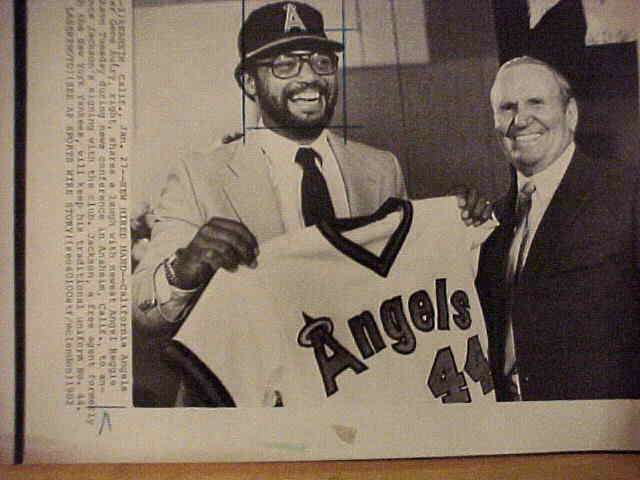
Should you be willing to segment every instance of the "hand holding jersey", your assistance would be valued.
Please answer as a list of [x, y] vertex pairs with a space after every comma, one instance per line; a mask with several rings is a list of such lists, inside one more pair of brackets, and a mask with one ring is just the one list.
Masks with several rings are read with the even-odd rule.
[[229, 271], [235, 271], [241, 263], [250, 267], [255, 268], [258, 251], [258, 244], [256, 238], [242, 223], [229, 219], [214, 217], [200, 228], [187, 247], [176, 252], [176, 257], [171, 264], [175, 275], [174, 286], [186, 290], [190, 290], [205, 284], [218, 269], [222, 267]]
[[[487, 337], [474, 285], [475, 256], [471, 244], [478, 246], [494, 226], [492, 221], [477, 229], [470, 229], [455, 218], [459, 215], [455, 199], [443, 198], [410, 203], [397, 201], [404, 211], [364, 226], [362, 219], [338, 221], [333, 225], [326, 223], [274, 239], [262, 246], [261, 263], [255, 271], [242, 269], [236, 274], [218, 273], [175, 338], [191, 349], [223, 382], [238, 406], [307, 406], [323, 402], [368, 404], [403, 401], [418, 409], [424, 404], [493, 401], [493, 386], [486, 357]], [[341, 229], [363, 226], [347, 233]]]
[[458, 206], [461, 211], [461, 217], [466, 226], [478, 226], [489, 220], [493, 214], [493, 203], [481, 196], [479, 192], [475, 188], [471, 188], [464, 186], [458, 186], [449, 192], [449, 195], [456, 195], [458, 202]]

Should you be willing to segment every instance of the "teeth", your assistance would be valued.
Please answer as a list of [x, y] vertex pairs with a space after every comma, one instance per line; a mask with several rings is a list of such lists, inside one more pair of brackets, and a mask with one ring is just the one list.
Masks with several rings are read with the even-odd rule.
[[528, 141], [533, 141], [537, 139], [542, 135], [538, 133], [534, 133], [536, 134], [519, 135], [515, 138], [519, 141], [527, 142]]
[[303, 100], [304, 101], [315, 101], [319, 100], [320, 96], [318, 92], [309, 92], [307, 93], [302, 93], [294, 95], [292, 98], [293, 101]]

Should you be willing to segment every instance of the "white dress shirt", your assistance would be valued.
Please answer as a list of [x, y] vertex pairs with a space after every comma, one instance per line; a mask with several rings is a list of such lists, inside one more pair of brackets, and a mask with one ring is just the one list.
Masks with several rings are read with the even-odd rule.
[[310, 144], [300, 144], [284, 137], [271, 130], [265, 128], [250, 132], [247, 140], [260, 146], [268, 161], [271, 181], [276, 193], [285, 230], [289, 232], [301, 229], [305, 227], [301, 204], [301, 184], [303, 173], [303, 168], [294, 161], [299, 148], [304, 147], [312, 148], [321, 158], [315, 162], [327, 183], [336, 218], [351, 217], [347, 198], [346, 187], [337, 161], [328, 140], [327, 131], [323, 130], [319, 137]]
[[571, 143], [557, 160], [544, 170], [534, 175], [527, 177], [518, 170], [517, 175], [518, 190], [519, 192], [526, 183], [531, 182], [535, 183], [535, 191], [532, 195], [532, 204], [528, 219], [528, 228], [529, 232], [524, 252], [524, 256], [522, 266], [524, 267], [531, 247], [532, 241], [546, 211], [570, 163], [575, 151], [575, 144]]

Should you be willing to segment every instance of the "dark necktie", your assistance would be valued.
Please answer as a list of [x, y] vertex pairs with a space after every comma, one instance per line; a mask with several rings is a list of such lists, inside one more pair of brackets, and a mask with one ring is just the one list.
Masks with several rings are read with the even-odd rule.
[[303, 175], [301, 185], [301, 203], [303, 216], [306, 226], [316, 225], [321, 219], [332, 219], [335, 215], [327, 184], [322, 174], [316, 164], [316, 159], [318, 155], [313, 149], [304, 147], [299, 149], [296, 155], [295, 162], [301, 166], [303, 170]]
[[518, 194], [515, 216], [514, 238], [507, 269], [507, 282], [512, 285], [517, 284], [519, 275], [524, 265], [526, 247], [530, 236], [529, 215], [532, 205], [532, 196], [536, 189], [534, 182], [527, 182]]
[[505, 376], [505, 382], [507, 398], [511, 400], [520, 400], [519, 390], [514, 380], [517, 373], [516, 363], [517, 363], [513, 334], [513, 321], [512, 316], [514, 297], [514, 291], [519, 279], [520, 274], [525, 262], [525, 253], [530, 234], [529, 215], [532, 204], [532, 196], [536, 189], [534, 182], [527, 182], [522, 188], [518, 195], [515, 215], [514, 238], [509, 254], [506, 275], [507, 294], [505, 340], [505, 362], [503, 372]]

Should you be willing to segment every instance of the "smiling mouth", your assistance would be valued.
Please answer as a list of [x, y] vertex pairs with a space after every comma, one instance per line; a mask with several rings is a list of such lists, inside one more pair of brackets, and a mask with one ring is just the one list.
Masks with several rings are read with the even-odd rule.
[[297, 103], [310, 103], [319, 102], [321, 97], [319, 91], [311, 91], [307, 92], [303, 92], [295, 94], [290, 97], [290, 101]]
[[541, 133], [533, 133], [529, 134], [520, 134], [514, 135], [510, 138], [516, 142], [520, 144], [525, 144], [534, 143], [539, 139], [541, 138], [543, 134]]

